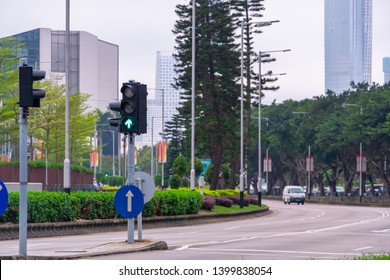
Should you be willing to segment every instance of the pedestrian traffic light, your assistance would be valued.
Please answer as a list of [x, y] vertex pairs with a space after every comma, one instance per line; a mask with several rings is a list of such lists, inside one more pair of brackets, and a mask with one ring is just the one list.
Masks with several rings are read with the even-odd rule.
[[33, 70], [31, 66], [29, 66], [25, 65], [19, 67], [19, 106], [24, 108], [31, 107], [40, 107], [40, 99], [45, 97], [45, 89], [33, 89], [33, 81], [37, 81], [41, 80], [45, 78], [45, 71], [39, 70]]

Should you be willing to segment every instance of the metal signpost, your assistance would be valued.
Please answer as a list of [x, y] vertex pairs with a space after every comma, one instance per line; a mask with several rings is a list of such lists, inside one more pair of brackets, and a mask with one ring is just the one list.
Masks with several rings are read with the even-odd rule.
[[[138, 171], [134, 173], [134, 175], [135, 183], [141, 191], [143, 195], [144, 203], [146, 203], [150, 201], [154, 195], [155, 191], [155, 185], [151, 176], [145, 172], [141, 171]], [[138, 240], [141, 241], [142, 239], [142, 210], [137, 219]]]

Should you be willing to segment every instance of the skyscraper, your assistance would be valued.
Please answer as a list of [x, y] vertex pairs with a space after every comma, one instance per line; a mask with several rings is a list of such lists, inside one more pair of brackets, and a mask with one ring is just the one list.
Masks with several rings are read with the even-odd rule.
[[[153, 142], [161, 141], [161, 137], [163, 122], [165, 123], [171, 120], [173, 116], [177, 113], [177, 108], [179, 107], [180, 95], [180, 91], [172, 87], [175, 82], [175, 78], [177, 75], [174, 69], [175, 68], [176, 60], [171, 52], [164, 52], [158, 51], [156, 57], [156, 63], [155, 88], [147, 89], [155, 92], [155, 100], [148, 100], [148, 106], [147, 117], [148, 121], [147, 134], [137, 136], [136, 145], [138, 146], [149, 145]], [[153, 132], [152, 129], [152, 124], [153, 126]]]
[[386, 83], [390, 82], [390, 57], [387, 57], [383, 58], [383, 65], [384, 79], [384, 83]]
[[365, 82], [371, 83], [372, 42], [372, 0], [325, 0], [325, 90], [330, 90], [339, 93], [350, 88], [350, 84], [352, 81], [356, 83]]

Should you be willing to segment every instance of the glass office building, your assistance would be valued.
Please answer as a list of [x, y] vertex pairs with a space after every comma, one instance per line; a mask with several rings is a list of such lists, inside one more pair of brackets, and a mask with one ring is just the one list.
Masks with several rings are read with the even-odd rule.
[[390, 57], [387, 57], [383, 58], [383, 65], [384, 79], [384, 83], [389, 83], [390, 81]]
[[350, 84], [352, 81], [356, 83], [365, 82], [371, 83], [372, 45], [372, 0], [325, 0], [325, 90], [330, 90], [339, 93], [350, 88]]

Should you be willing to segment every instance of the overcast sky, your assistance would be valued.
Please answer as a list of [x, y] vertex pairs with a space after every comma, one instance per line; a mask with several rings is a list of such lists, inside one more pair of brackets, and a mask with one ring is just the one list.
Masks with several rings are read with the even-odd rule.
[[[173, 51], [174, 43], [174, 37], [171, 32], [177, 18], [174, 10], [177, 3], [188, 3], [188, 0], [76, 0], [71, 0], [70, 25], [71, 30], [86, 31], [95, 35], [102, 40], [119, 45], [120, 58], [119, 81], [123, 82], [132, 79], [147, 84], [149, 88], [154, 88], [156, 55], [157, 51]], [[285, 49], [291, 49], [291, 52], [273, 54], [278, 60], [268, 66], [262, 66], [264, 72], [270, 67], [276, 73], [288, 73], [279, 77], [278, 84], [280, 88], [277, 92], [267, 93], [264, 99], [265, 104], [275, 99], [279, 102], [288, 99], [300, 100], [323, 94], [324, 90], [324, 0], [265, 0], [264, 20], [280, 20], [280, 22], [263, 29], [264, 32], [255, 38], [255, 50], [260, 51], [267, 51]], [[1, 0], [0, 19], [0, 38], [40, 27], [56, 30], [65, 30], [65, 0]], [[390, 56], [390, 0], [373, 0], [373, 50], [372, 81], [383, 84], [382, 60], [384, 56]]]

